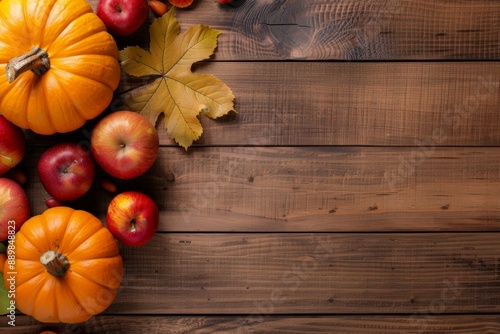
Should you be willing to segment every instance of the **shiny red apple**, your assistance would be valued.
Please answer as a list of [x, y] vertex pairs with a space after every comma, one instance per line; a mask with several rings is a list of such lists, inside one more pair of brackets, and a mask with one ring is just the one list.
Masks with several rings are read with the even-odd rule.
[[19, 163], [24, 158], [26, 147], [26, 141], [23, 130], [9, 121], [2, 115], [0, 115], [0, 176], [4, 174]]
[[148, 196], [143, 193], [135, 191], [126, 191], [115, 196], [111, 201], [108, 207], [106, 218], [107, 226], [109, 230], [118, 240], [127, 245], [132, 246], [139, 246], [145, 244], [154, 236], [159, 224], [159, 211], [155, 202]]
[[130, 179], [142, 175], [153, 165], [157, 158], [159, 150], [159, 139], [157, 131], [153, 124], [143, 116], [135, 112], [129, 111], [117, 111], [107, 115], [98, 122], [94, 128], [91, 137], [91, 148], [94, 159], [102, 169], [112, 176], [121, 179]]
[[94, 161], [89, 151], [84, 147], [75, 143], [67, 142], [52, 145], [43, 153], [38, 162], [37, 168], [41, 183], [49, 195], [60, 201], [69, 201], [74, 200], [84, 195], [92, 186], [95, 176], [95, 166]]
[[0, 241], [7, 240], [9, 235], [12, 235], [19, 230], [19, 229], [24, 222], [30, 218], [30, 204], [25, 190], [16, 182], [8, 178], [0, 177]]
[[147, 18], [149, 10], [148, 1], [146, 0], [99, 0], [96, 7], [96, 13], [101, 19], [111, 34], [122, 37], [128, 36], [135, 32], [143, 25]]

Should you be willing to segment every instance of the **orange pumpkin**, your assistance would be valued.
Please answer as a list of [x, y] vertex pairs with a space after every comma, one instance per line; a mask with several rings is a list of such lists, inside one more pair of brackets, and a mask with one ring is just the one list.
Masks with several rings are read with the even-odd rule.
[[114, 301], [123, 276], [123, 265], [117, 242], [100, 220], [88, 212], [61, 206], [48, 209], [41, 214], [34, 216], [24, 223], [15, 236], [15, 267], [13, 271], [6, 262], [4, 268], [5, 272], [4, 279], [7, 287], [11, 284], [8, 279], [14, 277], [16, 306], [22, 313], [33, 316], [37, 320], [43, 322], [52, 322], [75, 323], [82, 322], [103, 311]]
[[87, 121], [98, 116], [109, 106], [120, 79], [120, 66], [118, 60], [118, 50], [115, 40], [107, 31], [105, 26], [85, 0], [1, 0], [0, 5], [0, 113], [17, 126], [45, 135], [68, 132], [78, 129]]

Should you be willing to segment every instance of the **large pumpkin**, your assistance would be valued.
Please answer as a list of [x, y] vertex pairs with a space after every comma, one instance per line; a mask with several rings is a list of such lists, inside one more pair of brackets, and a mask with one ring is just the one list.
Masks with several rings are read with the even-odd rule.
[[120, 68], [118, 60], [118, 50], [115, 40], [107, 31], [105, 26], [85, 0], [0, 0], [0, 113], [17, 126], [45, 135], [68, 132], [78, 129], [87, 121], [98, 116], [109, 106], [120, 79]]
[[76, 323], [85, 321], [92, 316], [105, 310], [114, 300], [122, 280], [123, 266], [117, 242], [100, 220], [88, 212], [67, 207], [54, 207], [27, 220], [16, 235], [14, 241], [15, 261], [6, 261], [4, 267], [4, 281], [7, 287], [13, 286], [15, 305], [18, 310], [42, 322]]

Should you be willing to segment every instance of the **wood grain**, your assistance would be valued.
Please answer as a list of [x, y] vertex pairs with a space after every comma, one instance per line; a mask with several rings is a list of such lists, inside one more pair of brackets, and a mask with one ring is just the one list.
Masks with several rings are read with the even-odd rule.
[[408, 316], [273, 316], [254, 317], [246, 319], [240, 316], [140, 316], [122, 316], [100, 315], [83, 324], [65, 325], [58, 324], [54, 325], [41, 324], [26, 317], [18, 317], [17, 326], [9, 331], [10, 334], [37, 334], [44, 330], [52, 330], [62, 334], [70, 333], [89, 334], [105, 333], [110, 334], [135, 333], [159, 333], [226, 334], [231, 333], [242, 334], [259, 333], [263, 334], [278, 333], [289, 334], [311, 332], [317, 333], [356, 334], [407, 334], [421, 332], [428, 334], [450, 334], [461, 333], [465, 334], [496, 333], [500, 332], [500, 318], [496, 315], [453, 315], [415, 314]]
[[194, 315], [213, 314], [262, 315], [297, 314], [411, 314], [416, 312], [441, 314], [460, 313], [498, 313], [500, 309], [500, 296], [498, 289], [500, 271], [498, 233], [422, 233], [392, 234], [370, 233], [342, 234], [288, 233], [283, 234], [237, 233], [177, 233], [173, 234], [158, 234], [146, 245], [140, 248], [122, 248], [125, 274], [121, 289], [115, 301], [106, 312], [112, 314], [187, 314]]
[[[290, 231], [321, 232], [344, 231], [500, 231], [500, 148], [445, 148], [425, 147], [391, 148], [353, 147], [249, 147], [245, 148], [217, 147], [196, 148], [187, 153], [182, 148], [161, 148], [160, 156], [151, 170], [143, 177], [127, 181], [115, 180], [119, 190], [138, 190], [147, 193], [157, 202], [161, 213], [160, 231]], [[36, 149], [25, 163], [31, 180], [28, 191], [34, 214], [45, 210], [44, 191], [35, 172], [37, 160], [43, 149]], [[99, 177], [92, 191], [85, 197], [72, 205], [89, 210], [104, 220], [104, 213], [113, 194], [106, 193], [99, 186]]]
[[[500, 22], [500, 4], [494, 1], [481, 0], [477, 1], [371, 0], [367, 1], [293, 0], [254, 1], [244, 0], [233, 6], [220, 6], [214, 1], [199, 0], [189, 9], [177, 9], [176, 14], [183, 30], [193, 25], [204, 24], [223, 31], [215, 59], [222, 60], [366, 60], [438, 59], [495, 60], [500, 59], [500, 48], [498, 36], [498, 26]], [[122, 44], [144, 43], [148, 36], [147, 23], [140, 31], [124, 40]], [[98, 0], [89, 0], [95, 9]], [[151, 14], [149, 23], [154, 18]]]

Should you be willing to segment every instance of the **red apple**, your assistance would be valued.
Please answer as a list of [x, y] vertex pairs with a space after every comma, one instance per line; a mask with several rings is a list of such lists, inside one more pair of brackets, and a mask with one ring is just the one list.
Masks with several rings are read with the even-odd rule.
[[143, 25], [147, 18], [149, 9], [147, 0], [99, 0], [96, 7], [96, 14], [103, 22], [111, 34], [118, 36], [122, 37], [130, 35], [139, 29]]
[[9, 121], [2, 115], [0, 115], [0, 175], [4, 175], [8, 171], [19, 163], [24, 158], [26, 147], [26, 141], [23, 130]]
[[9, 235], [12, 235], [17, 232], [23, 223], [30, 218], [30, 206], [26, 192], [18, 183], [8, 178], [2, 178], [0, 180], [0, 241], [7, 240]]
[[41, 183], [45, 189], [51, 196], [60, 201], [69, 201], [77, 199], [86, 193], [92, 186], [95, 176], [95, 166], [94, 161], [89, 151], [80, 145], [67, 142], [69, 143], [59, 143], [47, 149], [40, 158], [38, 163], [37, 168]]
[[153, 124], [143, 116], [135, 112], [129, 111], [118, 111], [110, 114], [101, 119], [95, 126], [91, 136], [91, 148], [95, 161], [110, 175], [120, 179], [130, 179], [139, 176], [147, 171], [153, 164], [158, 156], [159, 148], [159, 139], [157, 131]]
[[127, 191], [119, 194], [112, 199], [108, 207], [106, 218], [107, 226], [110, 231], [118, 240], [127, 245], [132, 246], [139, 246], [144, 244], [150, 240], [154, 235], [159, 225], [159, 211], [155, 202], [148, 196], [143, 193], [135, 191]]

